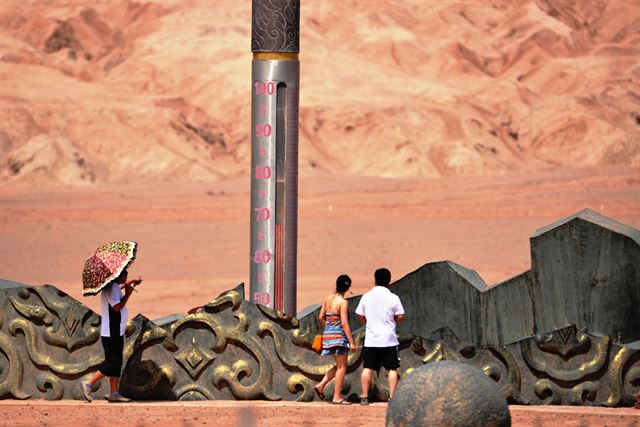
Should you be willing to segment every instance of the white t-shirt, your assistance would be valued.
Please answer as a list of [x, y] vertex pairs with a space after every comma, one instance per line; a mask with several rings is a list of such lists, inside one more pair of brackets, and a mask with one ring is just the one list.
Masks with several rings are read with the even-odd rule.
[[128, 310], [126, 306], [122, 308], [119, 312], [114, 310], [111, 308], [120, 302], [123, 296], [119, 285], [113, 282], [100, 291], [101, 301], [101, 336], [106, 337], [111, 337], [113, 332], [118, 332], [120, 337], [124, 335], [128, 318]]
[[394, 316], [404, 314], [404, 309], [398, 296], [394, 294], [385, 286], [376, 286], [372, 289], [363, 295], [356, 309], [356, 314], [366, 317], [366, 330], [364, 347], [390, 347], [400, 345], [396, 335], [396, 324]]

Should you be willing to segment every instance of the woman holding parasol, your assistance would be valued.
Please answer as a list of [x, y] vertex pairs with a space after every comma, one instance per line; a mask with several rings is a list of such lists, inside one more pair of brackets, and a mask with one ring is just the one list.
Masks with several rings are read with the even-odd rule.
[[124, 335], [128, 318], [128, 310], [126, 305], [136, 285], [142, 283], [142, 278], [127, 279], [127, 270], [135, 258], [137, 247], [136, 241], [106, 243], [99, 247], [92, 256], [86, 260], [83, 271], [83, 296], [100, 294], [101, 316], [101, 340], [105, 355], [105, 360], [99, 367], [98, 371], [87, 381], [82, 383], [82, 391], [85, 398], [89, 403], [93, 400], [91, 394], [93, 385], [105, 377], [109, 377], [110, 383], [110, 394], [107, 399], [110, 402], [127, 402], [131, 400], [118, 393], [118, 385], [123, 361]]

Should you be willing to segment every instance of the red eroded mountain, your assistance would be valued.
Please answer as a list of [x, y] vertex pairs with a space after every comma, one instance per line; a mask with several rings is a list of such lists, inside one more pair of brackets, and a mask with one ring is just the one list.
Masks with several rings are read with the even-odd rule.
[[[609, 165], [640, 167], [640, 3], [632, 0], [591, 1], [509, 0], [463, 1], [301, 1], [301, 58], [300, 163], [302, 173], [404, 177], [499, 174], [507, 171]], [[0, 4], [0, 178], [4, 185], [57, 183], [67, 185], [153, 181], [211, 181], [246, 175], [250, 162], [250, 1], [55, 2], [10, 0]]]

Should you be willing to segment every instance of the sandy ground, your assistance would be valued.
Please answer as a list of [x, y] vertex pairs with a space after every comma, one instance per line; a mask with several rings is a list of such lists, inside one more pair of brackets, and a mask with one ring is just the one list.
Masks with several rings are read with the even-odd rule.
[[[353, 292], [362, 293], [371, 286], [373, 270], [381, 266], [390, 267], [395, 280], [428, 262], [451, 260], [478, 271], [488, 284], [499, 282], [530, 268], [529, 238], [536, 229], [587, 207], [629, 225], [640, 228], [640, 171], [636, 169], [596, 169], [523, 173], [491, 177], [466, 177], [426, 180], [355, 178], [302, 178], [300, 185], [298, 275], [298, 310], [320, 301], [331, 290], [336, 276], [347, 272], [354, 280]], [[54, 284], [97, 311], [98, 298], [81, 298], [81, 273], [84, 260], [100, 243], [115, 240], [135, 240], [140, 243], [138, 255], [130, 274], [143, 276], [145, 282], [130, 302], [130, 318], [139, 312], [152, 319], [201, 305], [239, 283], [248, 281], [249, 257], [249, 179], [185, 186], [162, 186], [67, 188], [0, 187], [0, 277], [30, 284]]]
[[[387, 404], [383, 403], [363, 407], [359, 405], [339, 406], [320, 403], [215, 401], [211, 402], [139, 402], [128, 404], [109, 404], [105, 402], [86, 403], [73, 401], [50, 402], [44, 401], [2, 401], [0, 405], [0, 425], [16, 427], [37, 425], [44, 426], [71, 425], [114, 426], [120, 425], [141, 426], [153, 425], [174, 426], [208, 425], [249, 427], [268, 426], [318, 426], [327, 425], [327, 420], [331, 420], [330, 425], [357, 427], [380, 427], [385, 425]], [[595, 408], [558, 406], [542, 407], [509, 406], [513, 427], [564, 426], [631, 426], [640, 425], [640, 411], [630, 408]]]

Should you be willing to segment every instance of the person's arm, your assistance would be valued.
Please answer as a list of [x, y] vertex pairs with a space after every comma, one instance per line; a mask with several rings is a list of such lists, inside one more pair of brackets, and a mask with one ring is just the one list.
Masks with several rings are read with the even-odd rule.
[[130, 279], [126, 281], [128, 285], [129, 284], [135, 286], [140, 285], [142, 281], [142, 277], [140, 276], [138, 276], [138, 277], [134, 279]]
[[319, 315], [319, 320], [322, 327], [326, 326], [325, 325], [325, 314], [326, 310], [325, 308], [326, 302], [326, 298], [322, 305]]
[[[120, 301], [116, 304], [111, 307], [116, 311], [121, 311], [121, 309], [125, 307], [131, 294], [133, 291], [133, 287], [132, 285], [127, 283], [125, 286], [125, 294]], [[113, 288], [119, 292], [119, 287], [115, 287]]]
[[394, 318], [396, 325], [398, 325], [405, 320], [406, 316], [405, 317], [405, 312], [401, 302], [399, 298], [397, 298], [397, 302], [395, 307], [394, 310], [395, 311]]
[[348, 319], [348, 303], [345, 299], [341, 304], [340, 309], [340, 313], [341, 323], [345, 332], [347, 339], [349, 342], [350, 348], [352, 352], [356, 352], [356, 348], [351, 331]]
[[142, 277], [140, 276], [136, 277], [138, 278], [132, 279], [128, 279], [124, 284], [120, 285], [120, 289], [123, 290], [125, 290], [126, 286], [129, 285], [133, 285], [134, 288], [138, 285], [142, 283]]
[[359, 303], [355, 311], [357, 318], [357, 319], [360, 323], [364, 325], [366, 324], [366, 320], [363, 302], [363, 298], [361, 298]]

